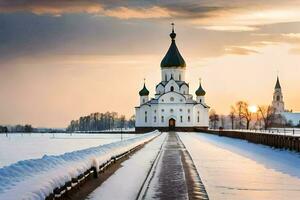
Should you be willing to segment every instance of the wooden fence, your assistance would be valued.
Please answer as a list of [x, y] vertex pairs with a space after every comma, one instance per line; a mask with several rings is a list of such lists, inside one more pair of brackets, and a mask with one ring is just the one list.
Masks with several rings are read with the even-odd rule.
[[246, 140], [253, 143], [266, 145], [271, 147], [290, 150], [293, 151], [300, 152], [300, 137], [296, 136], [284, 135], [273, 134], [257, 133], [253, 132], [237, 131], [217, 130], [199, 130], [201, 129], [195, 131], [199, 132], [203, 132], [216, 135]]

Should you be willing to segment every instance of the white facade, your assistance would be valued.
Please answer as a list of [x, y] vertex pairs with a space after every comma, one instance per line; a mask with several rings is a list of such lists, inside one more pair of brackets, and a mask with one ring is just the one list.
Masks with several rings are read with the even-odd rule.
[[205, 92], [200, 85], [197, 91], [201, 91], [196, 94], [197, 98], [193, 100], [193, 95], [189, 93], [189, 84], [186, 83], [185, 76], [186, 70], [185, 63], [178, 50], [175, 44], [175, 37], [176, 35], [173, 31], [170, 35], [172, 39], [172, 43], [169, 50], [161, 64], [161, 82], [157, 84], [155, 94], [153, 98], [149, 99], [149, 93], [145, 86], [140, 92], [140, 105], [135, 108], [136, 118], [136, 128], [145, 127], [168, 127], [172, 126], [172, 128], [177, 127], [201, 127], [205, 128], [208, 127], [209, 121], [208, 113], [209, 109], [205, 102]]

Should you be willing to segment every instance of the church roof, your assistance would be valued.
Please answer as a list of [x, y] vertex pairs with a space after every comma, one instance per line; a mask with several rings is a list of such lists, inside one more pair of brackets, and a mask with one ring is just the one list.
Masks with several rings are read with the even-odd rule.
[[204, 96], [206, 93], [204, 89], [203, 90], [202, 86], [200, 82], [199, 87], [196, 91], [195, 94], [198, 96]]
[[281, 86], [279, 81], [279, 77], [277, 77], [276, 86], [275, 84], [275, 89], [281, 89]]
[[142, 96], [148, 96], [149, 95], [149, 91], [147, 89], [145, 85], [145, 82], [144, 85], [142, 89], [142, 90], [139, 91], [139, 95]]
[[291, 112], [284, 112], [280, 114], [283, 115], [285, 118], [287, 122], [291, 122], [293, 124], [291, 125], [298, 126], [296, 125], [300, 124], [300, 112], [295, 113]]
[[172, 33], [170, 34], [171, 40], [171, 44], [165, 56], [161, 62], [161, 68], [167, 68], [172, 67], [185, 68], [186, 66], [186, 64], [177, 47], [175, 41], [176, 33], [174, 32], [174, 28], [172, 28]]

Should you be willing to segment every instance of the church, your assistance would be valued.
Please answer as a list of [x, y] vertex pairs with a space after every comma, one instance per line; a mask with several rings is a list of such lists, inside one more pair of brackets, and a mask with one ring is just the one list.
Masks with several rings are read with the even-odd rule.
[[281, 85], [279, 79], [279, 77], [277, 77], [277, 81], [276, 82], [274, 91], [273, 96], [272, 105], [275, 114], [281, 116], [279, 119], [283, 119], [283, 123], [282, 121], [276, 123], [283, 124], [288, 124], [291, 126], [300, 126], [300, 113], [298, 112], [293, 112], [285, 109], [285, 107], [282, 90]]
[[186, 74], [186, 64], [177, 47], [175, 42], [176, 34], [174, 31], [174, 25], [173, 23], [172, 31], [170, 35], [171, 40], [171, 44], [165, 56], [162, 60], [160, 65], [161, 71], [161, 81], [156, 85], [156, 89], [154, 97], [150, 99], [148, 90], [146, 87], [145, 82], [143, 88], [139, 91], [140, 101], [140, 105], [135, 108], [136, 119], [135, 126], [136, 132], [142, 132], [151, 131], [157, 129], [161, 131], [192, 131], [198, 128], [207, 129], [209, 124], [209, 119], [208, 115], [209, 107], [205, 101], [205, 95], [206, 93], [200, 82], [197, 90], [195, 91], [196, 99], [193, 99], [193, 95], [189, 91], [189, 84], [187, 83], [185, 78]]

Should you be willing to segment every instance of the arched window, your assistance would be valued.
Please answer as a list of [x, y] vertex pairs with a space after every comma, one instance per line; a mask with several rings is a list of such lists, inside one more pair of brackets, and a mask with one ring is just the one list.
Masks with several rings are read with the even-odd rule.
[[280, 102], [280, 96], [279, 95], [276, 97], [278, 102], [279, 100]]
[[202, 103], [202, 99], [200, 99], [200, 103]]
[[180, 116], [180, 121], [182, 124], [183, 120], [183, 116]]
[[181, 74], [179, 74], [179, 81], [181, 81]]
[[174, 87], [172, 85], [170, 88], [170, 91], [174, 91]]
[[145, 111], [145, 123], [147, 123], [147, 111]]
[[197, 120], [198, 124], [200, 122], [200, 118], [198, 114]]
[[164, 120], [164, 116], [161, 116], [161, 121], [163, 124]]
[[170, 97], [170, 101], [173, 102], [174, 101], [174, 97]]
[[154, 123], [156, 123], [156, 116], [154, 116]]
[[188, 116], [188, 122], [190, 122], [191, 118], [190, 120], [190, 116]]

